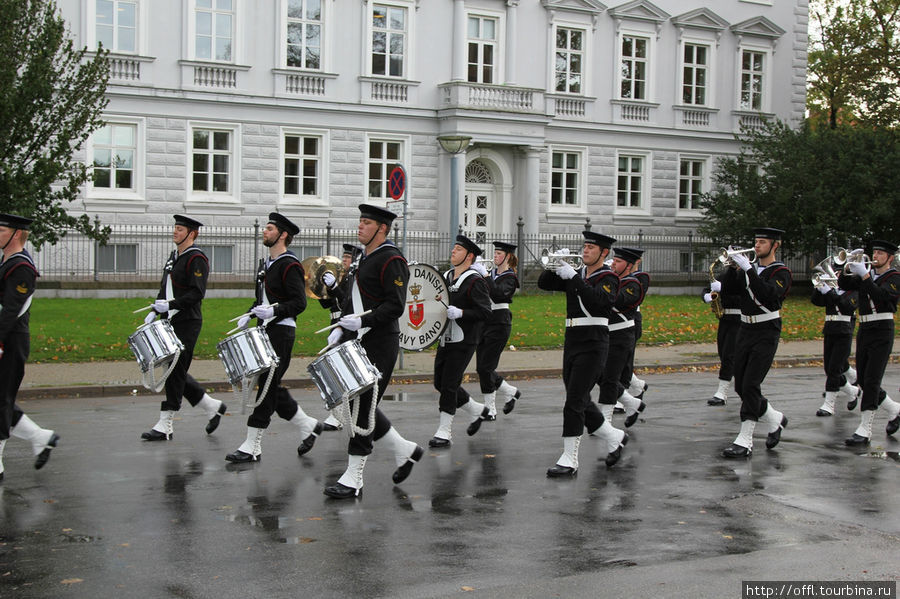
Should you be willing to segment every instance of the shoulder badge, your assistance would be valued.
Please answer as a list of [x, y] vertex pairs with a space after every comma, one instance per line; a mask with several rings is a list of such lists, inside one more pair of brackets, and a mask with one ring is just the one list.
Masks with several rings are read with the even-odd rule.
[[605, 291], [609, 293], [611, 292], [611, 288], [610, 285], [606, 284], [605, 284], [601, 286]]
[[194, 276], [197, 277], [202, 277], [203, 275], [203, 274], [200, 270], [196, 270], [194, 273]]
[[627, 288], [626, 287], [625, 292], [631, 295], [635, 294], [631, 288]]
[[16, 286], [16, 291], [17, 291], [22, 294], [24, 294], [28, 292], [28, 287], [23, 283], [21, 283]]
[[776, 278], [776, 281], [775, 281], [778, 286], [783, 288], [784, 286], [781, 280], [777, 280]]
[[403, 287], [404, 285], [404, 283], [402, 279], [398, 277], [398, 278], [395, 279], [394, 284], [399, 287]]

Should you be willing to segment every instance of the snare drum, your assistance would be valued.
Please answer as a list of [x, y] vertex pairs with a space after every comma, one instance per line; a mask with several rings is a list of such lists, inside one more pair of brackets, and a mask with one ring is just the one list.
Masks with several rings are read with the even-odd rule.
[[128, 343], [136, 358], [142, 372], [146, 373], [151, 371], [156, 367], [172, 360], [183, 351], [183, 345], [175, 334], [171, 324], [168, 319], [158, 319], [150, 323], [140, 326], [128, 339]]
[[336, 346], [309, 364], [307, 368], [325, 403], [326, 409], [330, 410], [342, 403], [344, 398], [353, 398], [374, 387], [381, 375], [377, 368], [370, 362], [358, 339], [354, 339]]
[[279, 360], [263, 327], [253, 327], [235, 334], [216, 344], [218, 354], [223, 363], [230, 382], [234, 385], [258, 375], [278, 365]]

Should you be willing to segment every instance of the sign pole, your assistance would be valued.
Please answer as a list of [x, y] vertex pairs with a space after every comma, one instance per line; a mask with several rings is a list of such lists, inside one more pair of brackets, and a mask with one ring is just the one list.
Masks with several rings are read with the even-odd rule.
[[[408, 247], [407, 243], [408, 221], [408, 197], [407, 174], [402, 164], [398, 163], [391, 172], [389, 178], [389, 194], [392, 199], [398, 200], [402, 193], [403, 203], [403, 222], [402, 245], [402, 251], [405, 257], [409, 260], [407, 253]], [[401, 372], [404, 368], [404, 351], [401, 347], [399, 351], [399, 363], [398, 365]]]

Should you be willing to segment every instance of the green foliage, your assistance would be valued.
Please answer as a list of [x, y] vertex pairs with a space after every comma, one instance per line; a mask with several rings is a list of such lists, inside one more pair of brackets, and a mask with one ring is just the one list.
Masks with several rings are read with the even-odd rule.
[[30, 241], [37, 247], [46, 242], [56, 243], [66, 228], [75, 228], [93, 238], [106, 239], [109, 230], [95, 230], [87, 216], [73, 217], [68, 215], [65, 204], [74, 200], [89, 176], [87, 165], [73, 159], [91, 132], [102, 126], [101, 114], [107, 102], [104, 96], [109, 74], [107, 52], [101, 51], [88, 58], [87, 49], [76, 50], [54, 0], [0, 0], [0, 211], [35, 217]]

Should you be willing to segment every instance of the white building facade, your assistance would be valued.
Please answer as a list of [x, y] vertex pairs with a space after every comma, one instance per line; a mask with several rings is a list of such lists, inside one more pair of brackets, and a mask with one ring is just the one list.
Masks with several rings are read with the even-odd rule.
[[735, 133], [774, 117], [796, 125], [804, 117], [808, 0], [637, 0], [610, 7], [596, 0], [59, 0], [78, 46], [110, 48], [112, 66], [104, 128], [91, 137], [82, 155], [96, 173], [75, 208], [110, 224], [170, 224], [172, 213], [188, 214], [210, 225], [237, 226], [276, 210], [311, 228], [355, 229], [360, 202], [383, 204], [389, 199], [388, 175], [398, 162], [406, 168], [411, 230], [451, 232], [451, 155], [440, 147], [438, 136], [471, 137], [469, 147], [457, 156], [458, 220], [466, 231], [481, 238], [514, 233], [520, 216], [527, 233], [570, 233], [580, 230], [589, 216], [595, 229], [614, 235], [634, 232], [679, 235], [698, 227], [697, 195], [709, 190], [716, 158], [738, 151]]

